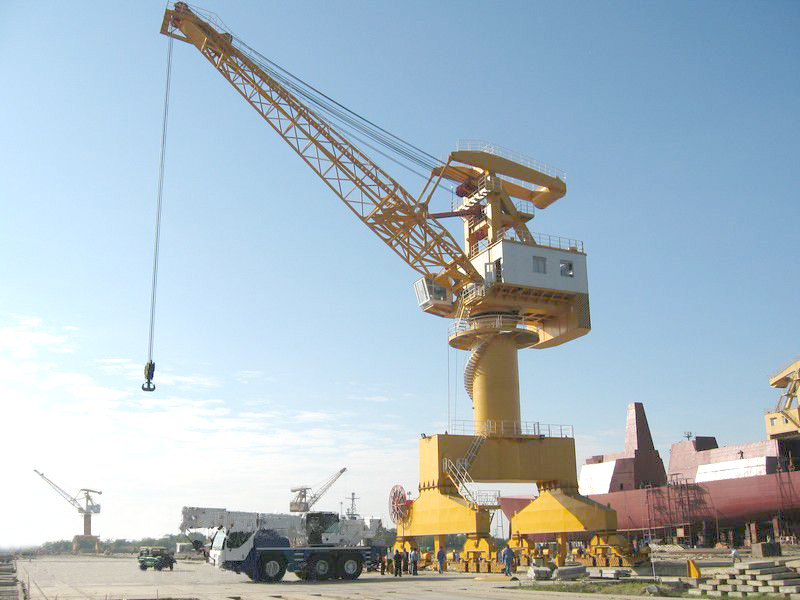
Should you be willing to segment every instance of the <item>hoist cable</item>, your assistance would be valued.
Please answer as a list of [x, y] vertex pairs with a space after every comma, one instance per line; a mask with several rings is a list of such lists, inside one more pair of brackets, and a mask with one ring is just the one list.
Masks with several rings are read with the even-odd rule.
[[328, 115], [345, 124], [360, 131], [388, 149], [426, 169], [434, 168], [443, 164], [440, 160], [367, 119], [338, 102], [261, 54], [248, 45], [239, 38], [234, 38], [241, 52], [284, 86], [301, 96], [319, 108]]
[[[193, 10], [213, 23], [222, 31], [228, 31], [237, 50], [292, 93], [319, 111], [318, 115], [323, 121], [341, 134], [357, 140], [379, 154], [424, 179], [428, 179], [424, 172], [443, 166], [444, 162], [407, 141], [392, 133], [342, 104], [257, 51], [240, 38], [232, 34], [230, 30], [215, 13], [190, 5]], [[418, 172], [418, 168], [422, 169], [423, 173]], [[389, 152], [397, 157], [390, 156]]]
[[145, 382], [141, 390], [151, 392], [155, 390], [155, 386], [152, 382], [156, 365], [153, 361], [154, 329], [158, 265], [162, 208], [163, 185], [169, 104], [169, 97], [171, 78], [171, 73], [173, 38], [169, 37], [168, 42], [166, 76], [162, 126], [161, 147], [157, 192], [156, 221], [155, 226], [150, 309], [148, 350], [148, 361], [144, 369]]

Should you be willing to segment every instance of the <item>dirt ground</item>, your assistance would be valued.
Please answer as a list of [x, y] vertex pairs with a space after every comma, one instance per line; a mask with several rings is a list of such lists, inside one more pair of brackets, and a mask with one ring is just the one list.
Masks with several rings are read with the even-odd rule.
[[244, 575], [218, 570], [207, 564], [180, 560], [173, 571], [140, 571], [135, 557], [117, 558], [60, 556], [17, 561], [18, 577], [29, 585], [31, 600], [141, 600], [145, 599], [254, 600], [281, 598], [288, 600], [348, 599], [367, 600], [388, 598], [395, 600], [464, 598], [504, 600], [508, 599], [553, 598], [551, 594], [521, 591], [511, 587], [519, 584], [500, 576], [486, 577], [491, 580], [476, 580], [474, 575], [425, 573], [416, 577], [406, 576], [398, 578], [365, 572], [357, 581], [304, 582], [289, 573], [280, 584], [255, 584]]

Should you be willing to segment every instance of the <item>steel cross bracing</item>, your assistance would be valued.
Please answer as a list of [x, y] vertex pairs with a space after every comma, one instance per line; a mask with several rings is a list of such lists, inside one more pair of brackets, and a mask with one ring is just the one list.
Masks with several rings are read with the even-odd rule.
[[174, 38], [192, 43], [219, 72], [370, 229], [418, 273], [436, 280], [456, 293], [469, 283], [483, 281], [450, 233], [436, 221], [426, 219], [415, 198], [342, 135], [233, 45], [229, 34], [222, 34], [179, 2], [175, 9], [166, 11], [162, 32]]

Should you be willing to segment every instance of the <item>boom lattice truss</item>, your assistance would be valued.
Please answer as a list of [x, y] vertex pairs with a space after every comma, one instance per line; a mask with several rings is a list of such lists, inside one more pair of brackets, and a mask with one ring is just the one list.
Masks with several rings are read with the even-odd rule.
[[325, 183], [372, 231], [417, 272], [447, 286], [456, 294], [469, 283], [483, 280], [450, 233], [440, 224], [427, 218], [421, 204], [394, 179], [349, 141], [234, 45], [232, 35], [218, 31], [182, 3], [176, 3], [174, 9], [166, 11], [161, 31], [165, 35], [194, 45], [209, 62], [289, 145]]

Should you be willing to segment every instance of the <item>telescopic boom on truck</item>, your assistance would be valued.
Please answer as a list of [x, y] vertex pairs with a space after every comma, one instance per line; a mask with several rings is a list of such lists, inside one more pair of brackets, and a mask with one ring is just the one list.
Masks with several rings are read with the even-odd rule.
[[366, 544], [376, 535], [381, 520], [371, 519], [368, 526], [363, 519], [341, 519], [337, 513], [325, 512], [306, 512], [301, 515], [228, 511], [220, 508], [183, 507], [180, 529], [185, 535], [194, 530], [214, 530], [208, 559], [215, 567], [246, 573], [253, 581], [273, 582], [280, 581], [287, 570], [296, 573], [300, 578], [323, 579], [337, 578], [356, 579], [364, 568], [373, 568], [381, 550]]

